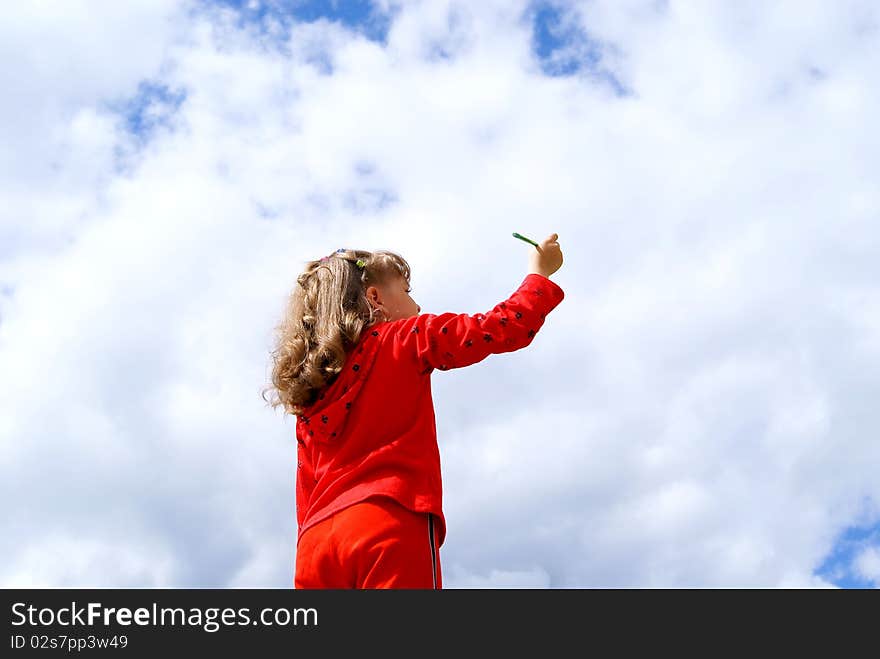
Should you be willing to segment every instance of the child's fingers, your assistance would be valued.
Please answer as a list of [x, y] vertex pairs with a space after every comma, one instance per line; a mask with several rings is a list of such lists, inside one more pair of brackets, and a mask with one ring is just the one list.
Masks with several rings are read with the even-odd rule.
[[559, 243], [555, 241], [557, 241], [558, 237], [558, 233], [552, 233], [546, 238], [537, 245], [535, 246], [538, 252], [543, 254], [546, 250], [550, 249], [552, 250], [559, 249]]

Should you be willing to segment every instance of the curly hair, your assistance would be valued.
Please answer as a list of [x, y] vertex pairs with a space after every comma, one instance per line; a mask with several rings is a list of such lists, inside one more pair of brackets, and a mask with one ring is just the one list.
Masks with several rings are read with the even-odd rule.
[[262, 398], [274, 409], [282, 405], [286, 413], [301, 416], [305, 409], [315, 402], [320, 391], [331, 384], [343, 369], [349, 352], [359, 342], [362, 332], [381, 321], [375, 315], [377, 311], [367, 300], [366, 290], [369, 285], [385, 285], [402, 275], [409, 283], [411, 274], [410, 266], [403, 257], [393, 252], [381, 250], [375, 252], [341, 249], [330, 256], [308, 262], [289, 297], [281, 322], [275, 328], [275, 341], [271, 354], [273, 362], [270, 385], [262, 389]]

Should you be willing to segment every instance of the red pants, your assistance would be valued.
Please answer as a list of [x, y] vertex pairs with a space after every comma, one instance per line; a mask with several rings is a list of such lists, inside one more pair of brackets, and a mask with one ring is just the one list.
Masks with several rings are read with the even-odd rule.
[[414, 513], [388, 497], [377, 497], [348, 507], [307, 529], [299, 539], [296, 555], [295, 588], [364, 589], [429, 589], [442, 588], [438, 546], [433, 517], [428, 513]]

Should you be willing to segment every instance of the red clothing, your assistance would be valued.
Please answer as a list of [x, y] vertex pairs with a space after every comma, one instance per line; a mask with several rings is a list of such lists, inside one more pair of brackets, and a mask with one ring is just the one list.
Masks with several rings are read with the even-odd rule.
[[442, 576], [436, 532], [436, 517], [428, 513], [417, 513], [409, 510], [387, 497], [373, 497], [366, 501], [351, 505], [310, 527], [298, 544], [294, 585], [298, 589], [442, 589]]
[[359, 342], [349, 353], [342, 373], [297, 420], [298, 462], [296, 498], [299, 540], [307, 529], [343, 509], [377, 495], [386, 495], [416, 513], [433, 513], [437, 518], [438, 548], [445, 538], [446, 524], [442, 509], [441, 470], [430, 378], [434, 369], [447, 370], [477, 363], [489, 355], [514, 351], [528, 346], [550, 312], [561, 302], [565, 294], [558, 285], [542, 275], [528, 274], [514, 294], [485, 314], [425, 314], [366, 327]]

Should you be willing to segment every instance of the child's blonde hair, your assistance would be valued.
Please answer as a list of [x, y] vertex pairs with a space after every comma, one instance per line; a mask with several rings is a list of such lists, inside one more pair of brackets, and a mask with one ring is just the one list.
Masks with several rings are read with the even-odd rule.
[[344, 367], [347, 354], [358, 342], [364, 329], [377, 324], [376, 311], [366, 298], [366, 290], [369, 285], [384, 285], [401, 275], [410, 283], [411, 268], [404, 258], [393, 252], [381, 250], [375, 252], [341, 249], [330, 256], [309, 262], [290, 295], [282, 320], [275, 328], [276, 341], [272, 350], [273, 365], [270, 385], [262, 389], [262, 397], [273, 409], [282, 404], [286, 413], [298, 415], [316, 401], [318, 392], [333, 382]]

